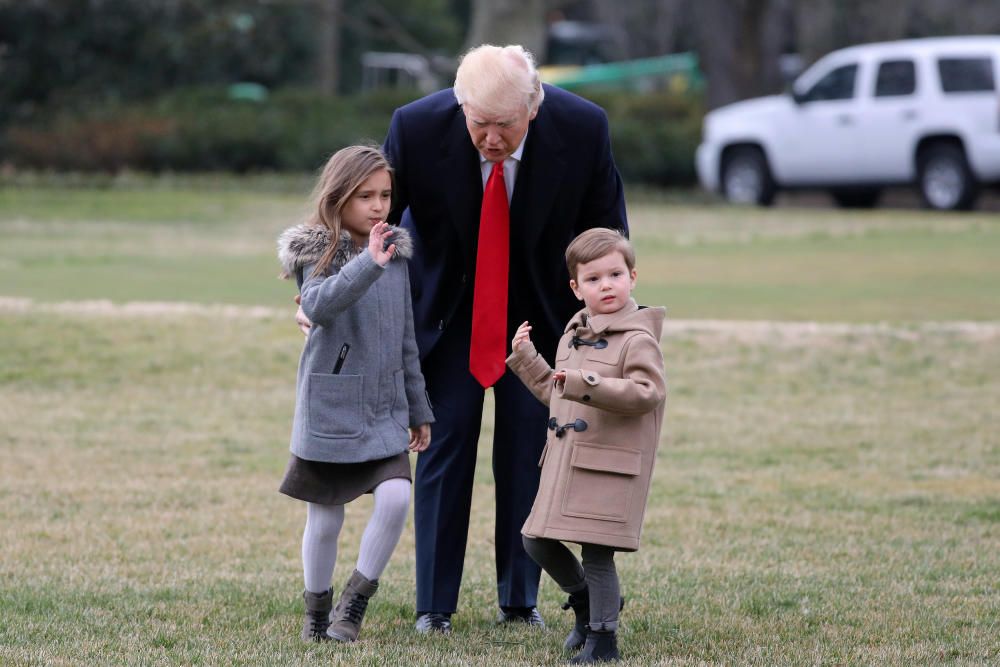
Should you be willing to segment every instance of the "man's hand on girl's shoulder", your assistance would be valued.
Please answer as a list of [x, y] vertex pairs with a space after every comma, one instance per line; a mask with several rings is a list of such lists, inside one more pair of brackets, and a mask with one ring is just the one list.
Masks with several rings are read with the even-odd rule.
[[312, 326], [311, 320], [305, 315], [301, 305], [301, 295], [299, 293], [293, 298], [298, 307], [295, 316], [295, 320], [297, 325], [303, 333], [307, 337]]

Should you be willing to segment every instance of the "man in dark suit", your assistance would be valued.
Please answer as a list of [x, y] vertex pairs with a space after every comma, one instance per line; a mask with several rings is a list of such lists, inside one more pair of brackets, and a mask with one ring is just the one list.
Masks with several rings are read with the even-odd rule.
[[458, 69], [454, 88], [436, 92], [395, 111], [384, 148], [395, 171], [395, 205], [389, 221], [408, 227], [416, 243], [410, 271], [416, 337], [435, 418], [430, 447], [418, 457], [415, 480], [417, 631], [450, 632], [450, 615], [456, 611], [466, 547], [475, 464], [486, 387], [494, 390], [493, 471], [496, 489], [495, 549], [500, 621], [544, 625], [535, 605], [541, 570], [524, 551], [519, 533], [536, 495], [539, 477], [538, 461], [546, 438], [547, 410], [504, 365], [509, 343], [519, 323], [530, 320], [536, 347], [551, 365], [564, 325], [579, 307], [572, 293], [563, 255], [570, 241], [584, 230], [600, 226], [627, 230], [622, 182], [612, 157], [606, 115], [599, 107], [563, 90], [541, 84], [530, 54], [519, 46], [481, 46], [467, 53]]
[[[622, 183], [611, 154], [606, 115], [599, 107], [560, 89], [541, 85], [530, 54], [518, 46], [483, 46], [469, 52], [462, 60], [453, 89], [439, 91], [395, 111], [384, 148], [395, 171], [396, 206], [390, 219], [409, 229], [418, 242], [410, 266], [416, 335], [427, 385], [436, 418], [431, 445], [417, 460], [415, 490], [418, 631], [450, 631], [450, 615], [456, 610], [466, 545], [473, 481], [485, 387], [494, 387], [493, 471], [496, 488], [495, 548], [500, 620], [543, 624], [535, 606], [540, 570], [523, 549], [519, 531], [532, 506], [539, 479], [538, 461], [545, 441], [547, 411], [503, 365], [513, 333], [521, 322], [531, 321], [537, 348], [551, 365], [562, 328], [579, 306], [571, 293], [563, 255], [571, 239], [586, 229], [599, 226], [627, 230]], [[498, 230], [485, 228], [492, 200], [502, 219]], [[499, 200], [489, 193], [499, 187]]]

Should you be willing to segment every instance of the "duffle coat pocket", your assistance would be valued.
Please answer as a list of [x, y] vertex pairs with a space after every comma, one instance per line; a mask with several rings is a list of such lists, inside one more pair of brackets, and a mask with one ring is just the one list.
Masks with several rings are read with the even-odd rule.
[[309, 377], [308, 400], [308, 430], [313, 436], [325, 438], [352, 438], [361, 435], [365, 427], [365, 420], [362, 415], [363, 375], [350, 375], [310, 373]]
[[573, 444], [567, 482], [565, 488], [561, 513], [568, 516], [626, 523], [630, 515], [633, 498], [637, 487], [635, 480], [642, 470], [642, 452], [638, 450], [578, 441]]

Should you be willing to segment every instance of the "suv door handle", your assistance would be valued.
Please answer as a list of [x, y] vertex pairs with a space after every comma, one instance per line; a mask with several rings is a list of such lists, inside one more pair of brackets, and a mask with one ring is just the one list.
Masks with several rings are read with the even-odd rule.
[[918, 119], [918, 112], [913, 109], [908, 109], [901, 112], [901, 116], [902, 120], [907, 121], [912, 121]]
[[852, 115], [846, 114], [841, 114], [836, 117], [836, 121], [838, 125], [843, 126], [848, 126], [853, 125], [854, 119]]

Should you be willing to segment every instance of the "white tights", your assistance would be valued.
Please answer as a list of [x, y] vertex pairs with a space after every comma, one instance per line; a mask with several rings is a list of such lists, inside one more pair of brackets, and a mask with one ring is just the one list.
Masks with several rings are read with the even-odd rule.
[[[392, 478], [384, 481], [374, 488], [374, 509], [362, 537], [356, 569], [367, 579], [371, 581], [378, 579], [384, 570], [402, 532], [408, 511], [411, 481], [401, 478]], [[305, 589], [314, 593], [322, 593], [330, 588], [337, 557], [337, 542], [344, 519], [344, 505], [323, 505], [307, 502], [307, 519], [303, 536], [302, 553]]]

